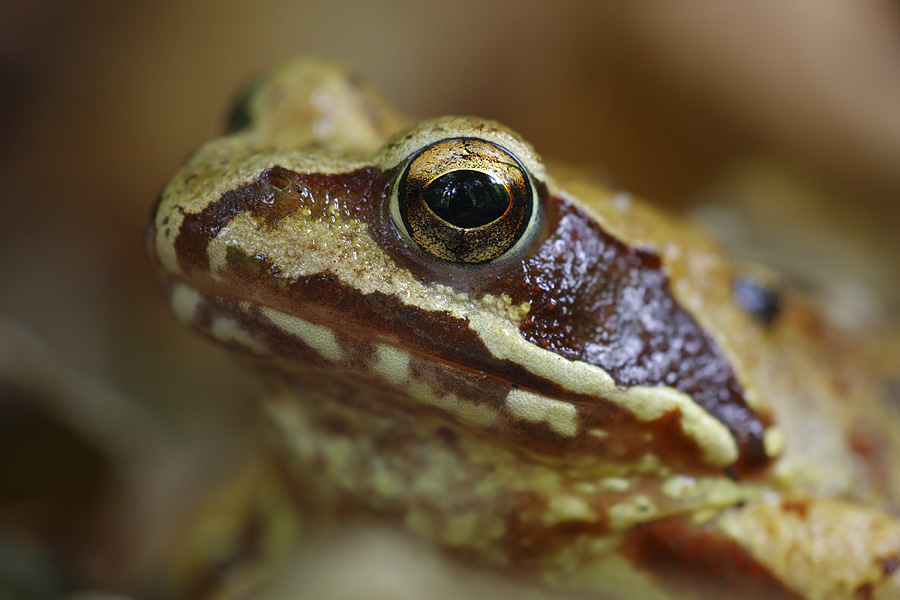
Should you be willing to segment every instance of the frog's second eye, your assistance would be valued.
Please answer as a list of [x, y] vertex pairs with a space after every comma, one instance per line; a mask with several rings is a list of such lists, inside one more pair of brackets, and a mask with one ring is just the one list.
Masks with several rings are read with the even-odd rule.
[[258, 95], [261, 86], [261, 82], [257, 81], [246, 86], [232, 107], [229, 117], [226, 131], [229, 133], [234, 133], [246, 128], [251, 124], [254, 118], [253, 114], [252, 105]]
[[780, 296], [777, 289], [752, 276], [745, 274], [738, 277], [733, 283], [732, 292], [736, 303], [745, 311], [764, 325], [771, 325], [777, 317], [780, 310]]
[[441, 141], [425, 148], [413, 156], [401, 173], [393, 192], [391, 211], [395, 221], [424, 251], [444, 260], [461, 263], [481, 263], [500, 257], [525, 238], [536, 214], [534, 186], [527, 171], [509, 152], [487, 141], [470, 138], [459, 138]]

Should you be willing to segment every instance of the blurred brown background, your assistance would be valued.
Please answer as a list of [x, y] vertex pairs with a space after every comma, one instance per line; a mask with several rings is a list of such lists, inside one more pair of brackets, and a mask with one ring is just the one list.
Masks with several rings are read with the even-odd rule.
[[[863, 304], [862, 322], [890, 312], [896, 303], [900, 176], [900, 10], [893, 2], [824, 0], [655, 3], [521, 2], [243, 2], [6, 0], [0, 7], [0, 349], [0, 586], [10, 582], [34, 596], [71, 588], [128, 589], [134, 572], [146, 564], [198, 483], [197, 472], [213, 473], [242, 447], [233, 443], [253, 389], [223, 353], [181, 331], [165, 311], [143, 248], [143, 229], [155, 196], [187, 152], [220, 132], [236, 90], [256, 72], [279, 59], [306, 53], [336, 59], [372, 81], [402, 110], [417, 117], [466, 112], [500, 120], [525, 135], [544, 156], [575, 163], [637, 194], [673, 207], [727, 206], [702, 213], [746, 239], [812, 266], [810, 279], [823, 279], [842, 265], [850, 273], [849, 296]], [[47, 572], [59, 575], [43, 587]]]

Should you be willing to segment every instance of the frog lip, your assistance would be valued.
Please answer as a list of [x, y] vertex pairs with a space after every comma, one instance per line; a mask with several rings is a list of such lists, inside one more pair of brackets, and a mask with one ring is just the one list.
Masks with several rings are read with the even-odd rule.
[[[433, 323], [428, 336], [445, 327], [446, 339], [432, 347], [416, 343], [416, 322], [399, 324], [397, 314], [392, 315], [395, 331], [379, 323], [365, 323], [358, 319], [340, 318], [340, 313], [315, 305], [279, 305], [275, 291], [267, 302], [225, 293], [222, 288], [197, 289], [193, 281], [171, 280], [170, 301], [175, 316], [188, 327], [223, 346], [257, 358], [261, 365], [308, 386], [310, 381], [329, 381], [346, 389], [368, 390], [361, 396], [383, 399], [382, 404], [396, 404], [417, 412], [426, 411], [466, 427], [487, 428], [524, 446], [551, 454], [574, 452], [626, 457], [654, 450], [660, 442], [685, 469], [714, 469], [731, 460], [717, 448], [726, 441], [729, 448], [734, 444], [725, 428], [709, 445], [682, 426], [682, 416], [676, 411], [670, 419], [641, 419], [617, 402], [596, 394], [586, 395], [565, 388], [532, 373], [516, 362], [479, 354], [478, 344], [469, 344], [466, 334], [474, 335], [466, 318]], [[459, 347], [454, 354], [445, 347], [455, 342]], [[697, 443], [705, 444], [702, 457], [697, 452]], [[592, 436], [591, 431], [603, 431], [603, 436]], [[421, 319], [433, 317], [419, 313]]]

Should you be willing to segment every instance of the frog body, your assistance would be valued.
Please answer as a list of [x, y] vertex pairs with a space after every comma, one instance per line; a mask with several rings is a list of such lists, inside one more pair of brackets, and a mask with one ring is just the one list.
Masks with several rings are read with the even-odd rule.
[[520, 136], [495, 122], [471, 117], [447, 117], [409, 125], [375, 94], [333, 66], [306, 58], [273, 70], [246, 96], [234, 132], [200, 148], [164, 188], [147, 236], [164, 291], [176, 317], [185, 325], [257, 363], [266, 390], [261, 412], [283, 484], [322, 509], [388, 523], [465, 562], [529, 578], [546, 589], [601, 598], [892, 598], [900, 596], [900, 522], [892, 515], [900, 498], [896, 420], [887, 405], [889, 357], [830, 325], [808, 300], [790, 291], [776, 292], [750, 269], [733, 265], [704, 231], [563, 168], [550, 168]]

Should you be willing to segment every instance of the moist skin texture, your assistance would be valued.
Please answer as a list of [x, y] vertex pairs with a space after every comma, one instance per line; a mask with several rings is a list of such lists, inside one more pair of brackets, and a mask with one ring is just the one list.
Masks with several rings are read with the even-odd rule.
[[[331, 65], [303, 59], [271, 71], [244, 98], [238, 130], [201, 147], [164, 188], [147, 236], [167, 300], [182, 323], [257, 365], [263, 385], [260, 403], [272, 467], [266, 485], [286, 496], [280, 521], [248, 500], [258, 536], [266, 537], [266, 523], [292, 522], [286, 529], [302, 531], [304, 517], [383, 523], [464, 565], [481, 566], [551, 593], [601, 598], [900, 598], [900, 527], [894, 516], [898, 495], [896, 419], [888, 405], [896, 356], [862, 334], [840, 331], [824, 320], [811, 302], [784, 286], [762, 316], [733, 292], [747, 270], [731, 263], [703, 231], [563, 168], [548, 168], [524, 140], [498, 123], [470, 117], [446, 117], [409, 126], [375, 94]], [[476, 265], [448, 262], [415, 243], [397, 217], [397, 196], [409, 159], [454, 138], [481, 139], [506, 151], [528, 172], [534, 219], [505, 255]], [[228, 572], [211, 575], [201, 559], [193, 559], [193, 591], [229, 588]], [[233, 562], [253, 566], [264, 557], [242, 545]], [[452, 168], [452, 155], [433, 159]], [[254, 579], [262, 594], [267, 576]]]

